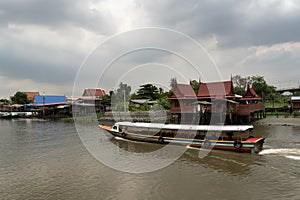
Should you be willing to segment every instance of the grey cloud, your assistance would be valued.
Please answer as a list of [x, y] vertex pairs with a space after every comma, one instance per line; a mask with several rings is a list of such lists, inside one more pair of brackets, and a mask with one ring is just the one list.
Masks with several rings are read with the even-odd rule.
[[31, 24], [47, 26], [54, 28], [66, 28], [69, 26], [73, 26], [80, 27], [103, 34], [110, 34], [116, 31], [112, 22], [108, 20], [111, 13], [104, 11], [100, 12], [93, 10], [89, 8], [87, 2], [78, 0], [56, 0], [52, 1], [44, 0], [30, 0], [28, 1], [0, 1], [0, 24], [6, 26], [10, 23]]
[[[224, 77], [229, 77], [233, 70], [237, 69], [238, 73], [249, 74], [253, 73], [270, 76], [281, 76], [286, 68], [293, 69], [295, 73], [291, 75], [285, 75], [286, 79], [299, 79], [299, 51], [294, 49], [290, 51], [270, 52], [260, 57], [256, 57], [254, 53], [248, 48], [258, 46], [271, 46], [278, 43], [291, 42], [300, 42], [300, 28], [299, 24], [300, 14], [300, 2], [294, 1], [299, 6], [288, 12], [281, 12], [280, 1], [273, 1], [276, 3], [268, 5], [268, 1], [252, 1], [226, 0], [222, 1], [208, 0], [193, 0], [181, 1], [167, 0], [163, 1], [152, 0], [150, 1], [136, 1], [136, 6], [127, 12], [137, 11], [137, 15], [142, 15], [142, 17], [134, 16], [131, 28], [136, 28], [135, 21], [140, 26], [153, 26], [173, 29], [187, 34], [198, 41], [208, 41], [215, 37], [218, 41], [217, 45], [213, 48], [220, 58], [220, 68], [227, 73]], [[50, 1], [46, 0], [4, 1], [0, 2], [0, 75], [8, 78], [33, 79], [37, 82], [46, 82], [52, 84], [72, 84], [78, 67], [86, 55], [80, 51], [73, 51], [76, 47], [85, 46], [83, 41], [80, 45], [68, 45], [88, 32], [92, 34], [83, 40], [98, 40], [90, 37], [98, 37], [104, 40], [110, 35], [118, 31], [123, 24], [113, 19], [113, 14], [103, 8], [99, 10], [90, 8], [88, 4], [99, 1], [61, 0]], [[115, 55], [124, 47], [133, 47], [141, 41], [148, 45], [152, 41], [143, 39], [150, 38], [146, 33], [142, 36], [131, 33], [129, 37], [125, 37], [108, 44], [100, 54], [104, 57]], [[133, 53], [121, 59], [122, 63], [130, 66], [134, 66], [148, 62], [157, 62], [168, 64], [168, 53], [161, 53], [145, 51], [138, 53]], [[150, 34], [154, 41], [167, 44], [167, 48], [178, 49], [187, 47], [186, 41], [166, 35], [162, 37], [156, 37]], [[38, 39], [26, 42], [28, 35], [41, 27], [54, 32], [60, 40], [69, 40], [64, 44], [55, 44], [55, 39], [39, 35]], [[101, 69], [109, 62], [106, 60], [95, 60], [95, 66]], [[12, 35], [7, 25], [22, 24]], [[84, 30], [84, 33], [69, 38], [67, 34], [73, 31]], [[250, 58], [241, 66], [237, 66], [246, 57]], [[176, 66], [182, 64], [176, 60], [170, 63]], [[144, 81], [143, 76], [130, 81]], [[54, 43], [51, 47], [48, 43], [43, 44], [43, 40]], [[264, 2], [267, 6], [260, 7], [260, 2]], [[117, 78], [112, 70], [112, 78]], [[24, 28], [27, 35], [21, 34]], [[165, 79], [160, 73], [157, 77]], [[107, 82], [112, 80], [107, 76]], [[202, 62], [200, 66], [207, 66]], [[191, 50], [191, 54], [195, 53]]]
[[[196, 38], [206, 38], [216, 34], [219, 41], [218, 45], [223, 48], [232, 47], [258, 45], [266, 45], [291, 41], [300, 41], [300, 28], [299, 24], [300, 14], [299, 9], [292, 11], [287, 14], [283, 14], [279, 12], [281, 9], [280, 5], [273, 5], [267, 8], [255, 7], [257, 1], [237, 1], [233, 0], [217, 1], [206, 0], [202, 1], [192, 0], [183, 2], [173, 1], [166, 1], [162, 4], [157, 1], [152, 1], [144, 2], [145, 8], [148, 12], [149, 17], [153, 19], [157, 24], [184, 32]], [[261, 8], [259, 15], [256, 12]], [[295, 2], [299, 4], [300, 2]]]
[[[60, 84], [71, 83], [74, 79], [76, 70], [77, 69], [73, 67], [79, 66], [80, 62], [81, 62], [80, 58], [70, 60], [67, 65], [55, 60], [50, 60], [55, 58], [56, 54], [49, 56], [54, 53], [48, 49], [41, 49], [42, 53], [48, 55], [43, 58], [39, 57], [39, 54], [32, 52], [30, 48], [26, 50], [27, 47], [19, 47], [13, 44], [10, 46], [6, 46], [0, 49], [0, 61], [1, 59], [0, 71], [2, 76], [20, 79], [31, 79], [37, 82], [48, 82]], [[68, 57], [65, 53], [66, 58]]]

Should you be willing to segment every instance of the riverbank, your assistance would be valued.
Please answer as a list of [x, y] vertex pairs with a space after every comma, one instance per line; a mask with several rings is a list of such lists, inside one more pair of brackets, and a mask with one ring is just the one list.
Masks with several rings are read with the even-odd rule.
[[257, 121], [253, 124], [263, 125], [267, 125], [268, 126], [272, 125], [285, 126], [300, 126], [300, 118], [294, 118], [290, 117], [288, 118], [282, 117], [270, 116], [268, 117]]

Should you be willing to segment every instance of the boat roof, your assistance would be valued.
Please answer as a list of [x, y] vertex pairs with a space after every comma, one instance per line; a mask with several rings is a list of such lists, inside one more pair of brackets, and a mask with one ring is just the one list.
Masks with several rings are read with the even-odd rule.
[[151, 128], [175, 130], [186, 130], [205, 131], [217, 131], [230, 132], [237, 131], [242, 132], [253, 129], [253, 125], [199, 125], [179, 124], [172, 124], [152, 123], [132, 122], [118, 122], [114, 125], [125, 126], [135, 127], [142, 128]]

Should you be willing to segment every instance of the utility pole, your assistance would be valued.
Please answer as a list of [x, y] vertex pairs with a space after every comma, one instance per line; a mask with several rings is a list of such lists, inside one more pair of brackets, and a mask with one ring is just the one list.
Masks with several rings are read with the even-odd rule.
[[43, 120], [45, 117], [45, 104], [44, 106], [45, 102], [45, 93], [43, 91]]
[[124, 94], [124, 112], [126, 112], [126, 93], [125, 89], [123, 90]]

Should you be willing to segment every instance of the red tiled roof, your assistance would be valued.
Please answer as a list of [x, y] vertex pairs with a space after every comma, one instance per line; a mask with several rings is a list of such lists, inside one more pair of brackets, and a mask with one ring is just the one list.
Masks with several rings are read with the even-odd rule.
[[233, 87], [232, 81], [225, 81], [223, 82], [218, 82], [204, 83], [200, 83], [199, 87], [198, 94], [197, 96], [200, 98], [213, 98], [222, 99], [225, 97], [232, 97], [234, 96]]
[[100, 97], [106, 94], [104, 90], [100, 88], [90, 89], [86, 88], [88, 89], [85, 89], [82, 96], [93, 96]]
[[169, 97], [169, 99], [173, 99], [176, 98], [176, 99], [181, 98], [188, 98], [188, 99], [192, 98], [196, 98], [196, 95], [191, 85], [187, 84], [178, 84], [176, 83], [174, 87], [174, 89], [172, 93]]

